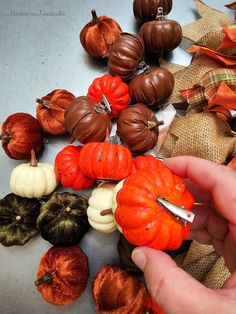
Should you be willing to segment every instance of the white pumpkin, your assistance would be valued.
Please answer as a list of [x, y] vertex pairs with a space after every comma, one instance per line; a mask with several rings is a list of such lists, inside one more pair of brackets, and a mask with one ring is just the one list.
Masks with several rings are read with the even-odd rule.
[[[125, 180], [123, 180], [119, 182], [114, 188], [112, 203], [112, 210], [114, 217], [115, 220], [115, 214], [117, 207], [117, 203], [116, 198], [118, 193], [122, 187], [123, 187], [124, 183]], [[123, 233], [122, 229], [118, 223], [116, 222], [117, 225], [117, 229], [122, 233]]]
[[22, 197], [33, 198], [39, 198], [43, 196], [51, 194], [56, 188], [58, 183], [56, 179], [53, 166], [49, 164], [45, 163], [38, 163], [35, 157], [34, 151], [32, 149], [31, 154], [31, 159], [30, 163], [21, 164], [14, 169], [13, 170], [10, 177], [10, 187], [12, 192], [17, 195]]
[[115, 185], [110, 183], [103, 183], [93, 190], [91, 195], [88, 201], [89, 206], [87, 210], [88, 221], [93, 228], [101, 232], [106, 233], [110, 233], [117, 229], [116, 224], [112, 211], [113, 199], [113, 193]]

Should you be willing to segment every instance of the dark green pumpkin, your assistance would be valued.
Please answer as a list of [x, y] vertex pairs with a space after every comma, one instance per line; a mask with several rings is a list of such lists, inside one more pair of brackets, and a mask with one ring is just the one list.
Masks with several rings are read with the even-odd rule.
[[40, 214], [37, 221], [38, 228], [40, 229], [42, 237], [49, 242], [54, 245], [70, 245], [77, 244], [88, 230], [89, 229], [89, 225], [86, 211], [88, 206], [88, 202], [86, 197], [66, 192], [61, 193], [55, 192], [48, 201], [43, 204], [40, 210]]
[[121, 265], [126, 271], [136, 273], [142, 273], [142, 272], [136, 265], [132, 260], [131, 256], [132, 252], [136, 246], [130, 244], [122, 234], [120, 234], [119, 242], [118, 242], [117, 246], [119, 254], [120, 262]]
[[30, 199], [18, 196], [12, 193], [7, 195], [2, 199], [0, 199], [0, 243], [5, 246], [9, 247], [15, 245], [24, 245], [27, 241], [38, 233], [37, 224], [37, 220], [41, 204], [38, 199]]

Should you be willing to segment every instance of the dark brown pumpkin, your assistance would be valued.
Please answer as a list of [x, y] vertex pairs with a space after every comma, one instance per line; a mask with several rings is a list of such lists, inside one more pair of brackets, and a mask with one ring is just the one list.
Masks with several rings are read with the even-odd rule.
[[151, 53], [158, 53], [160, 56], [164, 52], [173, 50], [179, 45], [182, 39], [182, 30], [180, 25], [177, 21], [173, 20], [155, 20], [144, 23], [140, 29], [139, 34], [144, 40], [145, 47], [145, 51]]
[[172, 93], [174, 86], [174, 78], [171, 72], [164, 68], [159, 67], [155, 67], [150, 70], [148, 70], [132, 79], [129, 86], [130, 95], [134, 102], [142, 103], [148, 106], [159, 105], [161, 101], [168, 97]]
[[80, 248], [79, 246], [62, 247], [51, 247], [44, 255], [41, 260], [37, 273], [37, 279], [35, 284], [45, 300], [53, 304], [58, 305], [70, 304], [80, 297], [86, 287], [89, 275], [88, 262], [87, 256], [85, 254]]
[[142, 61], [144, 56], [144, 44], [143, 40], [140, 36], [127, 33], [122, 33], [111, 47], [108, 62], [108, 67], [111, 75], [119, 76], [122, 79], [127, 80], [131, 79], [136, 73], [138, 69], [139, 65]]
[[133, 11], [134, 15], [137, 20], [137, 21], [141, 23], [146, 21], [155, 19], [158, 13], [158, 8], [162, 8], [163, 10], [164, 15], [166, 15], [171, 11], [172, 7], [172, 0], [134, 0], [133, 3]]
[[126, 144], [132, 152], [145, 152], [154, 147], [157, 143], [159, 131], [159, 125], [164, 124], [158, 121], [153, 111], [148, 108], [144, 105], [139, 103], [132, 106], [126, 107], [121, 113], [119, 118], [117, 122], [117, 134], [120, 138], [122, 143]]
[[103, 141], [105, 139], [107, 130], [111, 131], [111, 122], [109, 113], [103, 103], [98, 104], [93, 100], [85, 96], [80, 96], [73, 101], [67, 108], [65, 112], [65, 125], [68, 131], [71, 135], [71, 143], [76, 139], [82, 143], [86, 143], [94, 141], [99, 142]]

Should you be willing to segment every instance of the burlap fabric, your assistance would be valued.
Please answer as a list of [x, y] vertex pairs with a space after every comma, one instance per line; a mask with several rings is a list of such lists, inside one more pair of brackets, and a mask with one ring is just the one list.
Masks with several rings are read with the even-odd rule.
[[214, 113], [196, 113], [180, 117], [176, 117], [173, 121], [167, 134], [167, 136], [159, 152], [158, 156], [162, 157], [170, 157], [186, 155], [199, 157], [202, 158], [207, 159], [220, 164], [224, 164], [227, 158], [232, 155], [236, 154], [236, 137], [234, 137], [228, 124], [224, 121], [217, 118]]

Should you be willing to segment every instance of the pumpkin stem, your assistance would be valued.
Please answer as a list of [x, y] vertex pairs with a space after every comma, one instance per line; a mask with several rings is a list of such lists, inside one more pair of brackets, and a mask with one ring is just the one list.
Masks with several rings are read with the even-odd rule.
[[44, 276], [38, 279], [34, 282], [35, 286], [38, 286], [44, 284], [50, 284], [52, 282], [53, 278], [53, 277], [52, 273], [48, 272], [44, 274]]
[[92, 18], [92, 23], [94, 24], [98, 24], [99, 23], [99, 19], [97, 15], [95, 10], [91, 10]]
[[147, 121], [147, 125], [148, 129], [151, 129], [159, 126], [164, 124], [164, 121], [156, 121], [158, 122], [152, 121]]
[[164, 7], [158, 7], [157, 11], [156, 20], [163, 20], [164, 19], [163, 8]]
[[138, 66], [137, 69], [141, 71], [141, 73], [145, 74], [149, 72], [150, 70], [150, 66], [149, 66], [144, 62], [146, 61], [141, 61]]
[[36, 102], [47, 108], [49, 108], [50, 101], [46, 100], [43, 100], [38, 98], [37, 97]]
[[101, 216], [106, 216], [104, 215], [112, 214], [112, 209], [110, 208], [108, 209], [102, 210], [100, 213]]
[[32, 148], [31, 153], [30, 166], [33, 167], [37, 167], [38, 165], [38, 164], [35, 154], [35, 152]]
[[0, 135], [0, 140], [2, 140], [4, 142], [9, 143], [10, 139], [11, 141], [11, 136], [7, 133], [3, 134]]
[[106, 136], [104, 142], [110, 142], [110, 131], [108, 127], [106, 130]]

